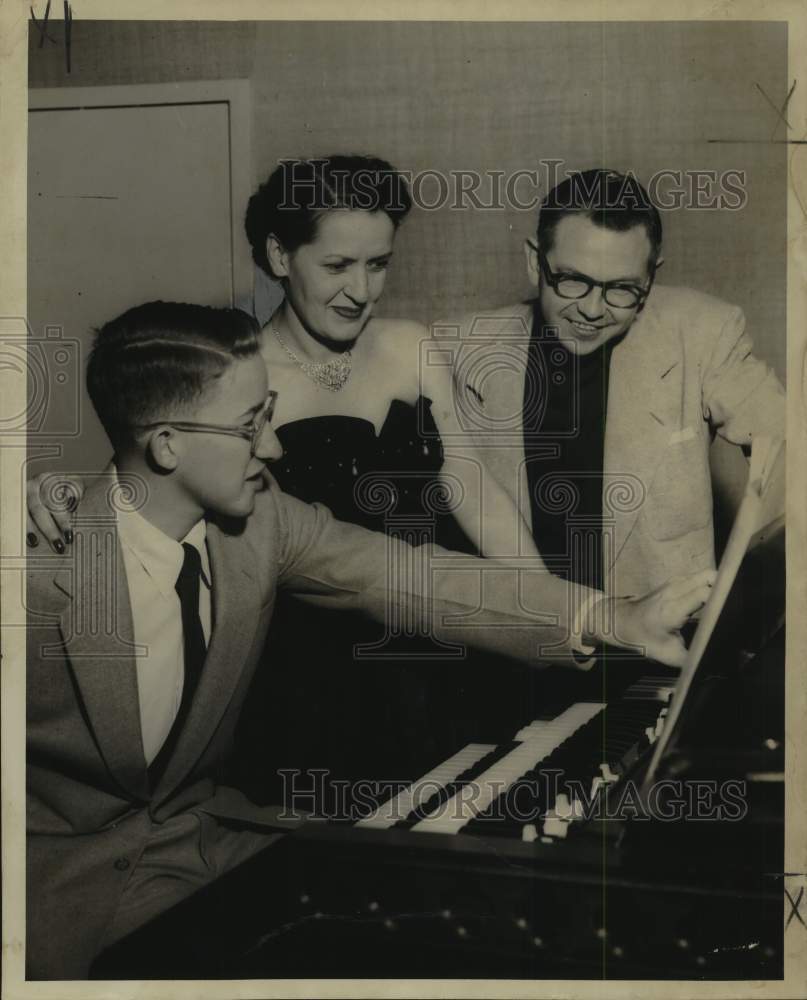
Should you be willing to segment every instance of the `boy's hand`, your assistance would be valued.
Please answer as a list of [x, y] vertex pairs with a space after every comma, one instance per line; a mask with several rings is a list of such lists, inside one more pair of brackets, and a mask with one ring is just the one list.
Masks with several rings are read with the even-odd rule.
[[[590, 620], [593, 636], [599, 641], [641, 651], [643, 655], [667, 665], [681, 667], [685, 662], [686, 648], [680, 634], [680, 628], [706, 603], [717, 575], [715, 570], [705, 570], [691, 576], [676, 577], [657, 589], [638, 598], [606, 598], [592, 609]], [[612, 634], [608, 634], [601, 624], [605, 605], [610, 602]]]
[[52, 473], [43, 473], [26, 483], [27, 514], [27, 533], [26, 540], [29, 547], [34, 549], [39, 543], [41, 534], [58, 554], [65, 552], [65, 545], [73, 542], [72, 514], [84, 492], [84, 484], [80, 478], [73, 476], [59, 477], [58, 482]]

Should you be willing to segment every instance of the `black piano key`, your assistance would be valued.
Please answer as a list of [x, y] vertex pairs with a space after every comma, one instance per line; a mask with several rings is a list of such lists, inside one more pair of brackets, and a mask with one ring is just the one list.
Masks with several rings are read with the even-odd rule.
[[[602, 712], [560, 744], [542, 761], [524, 773], [509, 790], [492, 803], [487, 809], [469, 821], [465, 829], [470, 833], [521, 837], [521, 830], [527, 822], [540, 822], [541, 818], [554, 803], [556, 781], [560, 787], [566, 775], [582, 773], [592, 757], [593, 749], [601, 740]], [[556, 780], [549, 772], [559, 772]]]
[[[573, 734], [533, 768], [525, 772], [507, 793], [466, 825], [464, 832], [480, 835], [493, 835], [520, 838], [525, 824], [531, 822], [540, 827], [544, 817], [554, 808], [556, 794], [565, 790], [566, 782], [577, 781], [588, 799], [593, 778], [601, 776], [601, 765], [607, 764], [613, 773], [618, 773], [622, 761], [639, 747], [649, 745], [644, 730], [649, 726], [654, 726], [664, 703], [653, 701], [627, 700], [610, 705]], [[550, 772], [559, 772], [556, 777], [550, 778]]]

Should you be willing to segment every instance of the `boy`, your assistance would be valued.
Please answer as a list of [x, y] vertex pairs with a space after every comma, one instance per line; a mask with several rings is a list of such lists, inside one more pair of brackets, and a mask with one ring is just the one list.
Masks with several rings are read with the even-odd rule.
[[[281, 454], [269, 421], [273, 402], [253, 320], [239, 311], [157, 302], [132, 309], [101, 329], [86, 371], [89, 394], [115, 449], [114, 465], [83, 497], [77, 512], [73, 559], [28, 561], [28, 910], [27, 958], [29, 979], [83, 978], [97, 952], [273, 842], [284, 827], [276, 811], [254, 807], [240, 794], [217, 783], [272, 614], [278, 585], [327, 606], [360, 609], [383, 621], [388, 604], [386, 564], [395, 541], [334, 520], [326, 509], [299, 503], [266, 482], [264, 462]], [[479, 576], [493, 564], [459, 556], [435, 583], [427, 606], [414, 583], [401, 584], [390, 599], [423, 616], [438, 635], [534, 660], [539, 640], [568, 661], [570, 631], [595, 642], [605, 637], [592, 622], [606, 602], [597, 594], [542, 574], [503, 575], [483, 604], [487, 619], [510, 627], [479, 630], [442, 626], [444, 615], [476, 609]], [[658, 659], [679, 663], [684, 650], [675, 629], [705, 600], [711, 577], [703, 574], [638, 601], [612, 601], [615, 642], [642, 644]], [[518, 610], [517, 593], [542, 612], [539, 624]], [[581, 629], [570, 629], [570, 609], [582, 609]], [[407, 558], [428, 565], [430, 552], [423, 548]], [[412, 580], [428, 577], [416, 567]]]

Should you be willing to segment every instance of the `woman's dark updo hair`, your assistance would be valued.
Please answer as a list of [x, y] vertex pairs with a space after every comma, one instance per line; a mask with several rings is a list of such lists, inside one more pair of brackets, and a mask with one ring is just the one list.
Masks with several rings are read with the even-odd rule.
[[386, 212], [396, 229], [411, 209], [412, 203], [406, 179], [391, 164], [380, 158], [356, 155], [336, 155], [310, 160], [283, 160], [249, 200], [245, 219], [245, 228], [255, 263], [273, 278], [266, 251], [266, 244], [270, 233], [274, 235], [287, 252], [292, 252], [316, 239], [318, 221], [328, 211], [334, 209], [349, 209]]

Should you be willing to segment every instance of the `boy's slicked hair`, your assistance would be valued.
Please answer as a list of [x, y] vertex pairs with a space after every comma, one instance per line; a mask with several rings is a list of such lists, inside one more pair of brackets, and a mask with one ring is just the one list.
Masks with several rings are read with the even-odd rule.
[[234, 359], [249, 357], [259, 351], [258, 324], [254, 318], [237, 309], [207, 307], [191, 304], [156, 301], [131, 308], [96, 331], [96, 338], [87, 364], [87, 389], [97, 414], [114, 447], [118, 448], [133, 444], [135, 426], [175, 417], [198, 399], [206, 388], [226, 371]]

